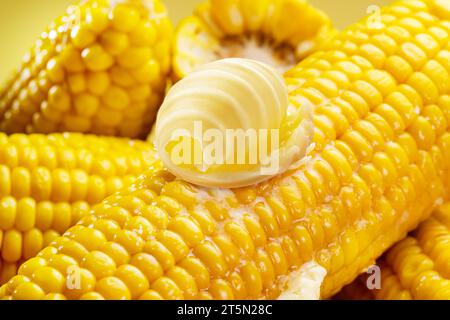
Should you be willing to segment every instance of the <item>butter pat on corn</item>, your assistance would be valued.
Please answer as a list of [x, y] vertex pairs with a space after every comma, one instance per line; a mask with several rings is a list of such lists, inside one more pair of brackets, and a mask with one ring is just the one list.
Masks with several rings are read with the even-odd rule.
[[156, 143], [160, 157], [168, 169], [177, 176], [195, 184], [211, 187], [240, 187], [252, 185], [284, 172], [304, 157], [313, 137], [312, 112], [310, 105], [305, 105], [298, 109], [289, 107], [289, 102], [287, 88], [280, 73], [268, 66], [258, 61], [246, 59], [225, 59], [202, 66], [176, 84], [170, 91], [158, 115], [156, 126]]
[[320, 292], [321, 286], [325, 277], [327, 273], [325, 269], [314, 261], [306, 263], [298, 270], [291, 273], [288, 277], [288, 285], [287, 290], [282, 293], [278, 299], [281, 300], [320, 300]]

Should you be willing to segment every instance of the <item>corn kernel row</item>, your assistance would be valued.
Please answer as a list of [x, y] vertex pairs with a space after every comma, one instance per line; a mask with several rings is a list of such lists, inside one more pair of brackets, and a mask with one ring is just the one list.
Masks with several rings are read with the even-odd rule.
[[48, 136], [38, 135], [32, 135], [28, 136], [19, 134], [8, 137], [0, 133], [0, 198], [11, 196], [17, 199], [30, 197], [38, 201], [72, 202], [77, 201], [86, 201], [91, 204], [99, 202], [107, 196], [122, 188], [126, 184], [131, 182], [144, 168], [148, 168], [152, 162], [154, 152], [152, 147], [142, 142], [109, 138], [105, 138], [72, 134], [56, 134]]
[[36, 42], [24, 59], [19, 71], [15, 73], [0, 91], [0, 130], [9, 133], [25, 132], [29, 133], [72, 132], [94, 133], [104, 135], [117, 135], [135, 138], [147, 134], [163, 96], [170, 67], [170, 46], [172, 34], [172, 26], [167, 17], [165, 9], [158, 0], [143, 1], [139, 0], [89, 0], [70, 7], [63, 16], [55, 20]]

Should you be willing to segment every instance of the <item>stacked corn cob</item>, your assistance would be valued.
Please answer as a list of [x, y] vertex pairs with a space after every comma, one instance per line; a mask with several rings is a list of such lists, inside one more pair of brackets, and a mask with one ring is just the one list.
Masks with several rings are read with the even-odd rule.
[[158, 0], [121, 0], [117, 1], [103, 0], [84, 0], [78, 5], [70, 7], [65, 15], [57, 19], [42, 35], [25, 57], [19, 72], [15, 73], [0, 92], [0, 130], [9, 133], [25, 132], [29, 133], [70, 132], [86, 132], [107, 135], [116, 135], [136, 138], [147, 134], [153, 121], [163, 96], [171, 62], [170, 46], [172, 39], [172, 27], [164, 8]]
[[19, 269], [19, 275], [0, 288], [0, 296], [7, 299], [186, 299], [275, 298], [284, 290], [292, 272], [313, 259], [328, 271], [322, 287], [322, 297], [329, 297], [352, 280], [388, 248], [429, 216], [434, 207], [446, 199], [444, 183], [449, 174], [450, 152], [450, 134], [448, 124], [450, 112], [450, 69], [449, 58], [450, 8], [447, 2], [437, 0], [400, 2], [384, 9], [381, 16], [382, 28], [371, 28], [366, 19], [344, 31], [315, 54], [287, 73], [291, 103], [300, 108], [305, 101], [315, 105], [315, 147], [302, 167], [255, 187], [232, 190], [201, 189], [178, 180], [164, 171], [146, 173], [131, 186], [105, 200], [73, 227]]
[[107, 196], [112, 194], [129, 184], [145, 169], [151, 165], [154, 157], [152, 147], [142, 142], [123, 139], [97, 137], [75, 134], [29, 135], [16, 134], [9, 137], [0, 133], [0, 283], [4, 283], [16, 273], [18, 263], [33, 257], [42, 249], [72, 226], [83, 216], [89, 213], [91, 206], [100, 202]]
[[283, 0], [279, 1], [265, 0], [256, 1], [252, 0], [208, 0], [200, 5], [193, 16], [187, 17], [179, 24], [175, 37], [173, 66], [175, 78], [179, 79], [192, 71], [195, 67], [218, 59], [230, 57], [240, 57], [260, 60], [284, 71], [292, 67], [302, 59], [318, 49], [323, 42], [334, 33], [330, 20], [325, 14], [313, 7], [304, 0]]
[[446, 204], [434, 212], [433, 216], [425, 222], [407, 238], [393, 247], [380, 262], [381, 271], [381, 289], [369, 291], [365, 285], [365, 277], [358, 278], [355, 282], [348, 286], [338, 298], [353, 299], [359, 299], [363, 296], [383, 300], [389, 299], [394, 300], [428, 299], [441, 300], [450, 300], [450, 204]]

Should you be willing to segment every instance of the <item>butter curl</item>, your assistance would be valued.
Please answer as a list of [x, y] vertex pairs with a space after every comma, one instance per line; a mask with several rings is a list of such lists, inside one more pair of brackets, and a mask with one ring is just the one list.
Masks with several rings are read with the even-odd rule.
[[202, 66], [174, 85], [168, 94], [157, 116], [155, 144], [161, 159], [168, 170], [180, 178], [200, 186], [230, 188], [247, 186], [261, 182], [286, 171], [303, 158], [312, 139], [313, 128], [311, 107], [307, 105], [297, 108], [290, 106], [287, 88], [281, 73], [258, 61], [245, 59], [223, 59]]

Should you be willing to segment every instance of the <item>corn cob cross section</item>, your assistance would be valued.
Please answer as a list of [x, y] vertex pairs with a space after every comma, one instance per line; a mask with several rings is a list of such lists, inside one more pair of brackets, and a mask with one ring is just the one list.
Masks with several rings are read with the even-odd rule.
[[24, 57], [22, 65], [0, 91], [0, 130], [9, 133], [22, 133], [79, 132], [130, 137], [134, 138], [147, 135], [163, 96], [171, 63], [170, 46], [172, 39], [172, 27], [164, 8], [158, 0], [86, 0], [69, 8], [64, 16], [57, 18], [40, 37], [29, 52]]
[[303, 103], [315, 104], [314, 117], [315, 127], [314, 148], [299, 168], [255, 187], [232, 190], [198, 188], [178, 180], [164, 171], [147, 173], [131, 186], [94, 207], [93, 214], [81, 219], [80, 223], [20, 267], [19, 274], [0, 289], [0, 295], [5, 299], [178, 299], [188, 298], [212, 299], [277, 298], [286, 288], [293, 273], [306, 263], [314, 261], [328, 271], [321, 290], [322, 298], [330, 297], [355, 278], [387, 249], [429, 217], [434, 208], [447, 200], [444, 185], [450, 162], [450, 135], [449, 128], [450, 94], [449, 7], [443, 1], [402, 1], [384, 9], [381, 15], [383, 28], [370, 28], [366, 19], [343, 32], [287, 74], [291, 103], [300, 109]]
[[208, 0], [201, 4], [192, 16], [185, 18], [178, 26], [175, 37], [173, 65], [175, 78], [180, 79], [200, 65], [223, 58], [238, 57], [256, 59], [274, 66], [284, 72], [292, 67], [302, 59], [318, 49], [323, 41], [333, 33], [330, 20], [324, 13], [314, 8], [304, 0], [258, 0]]
[[[154, 157], [153, 147], [143, 142], [117, 138], [86, 136], [79, 134], [54, 134], [47, 136], [34, 134], [29, 136], [22, 134], [8, 136], [0, 133], [0, 255], [3, 261], [0, 274], [4, 274], [5, 264], [15, 264], [20, 260], [32, 258], [43, 248], [73, 225], [83, 216], [89, 213], [91, 206], [100, 202], [106, 197], [132, 183], [137, 176], [152, 164]], [[0, 276], [4, 280], [8, 276]], [[5, 269], [13, 270], [12, 266]]]

